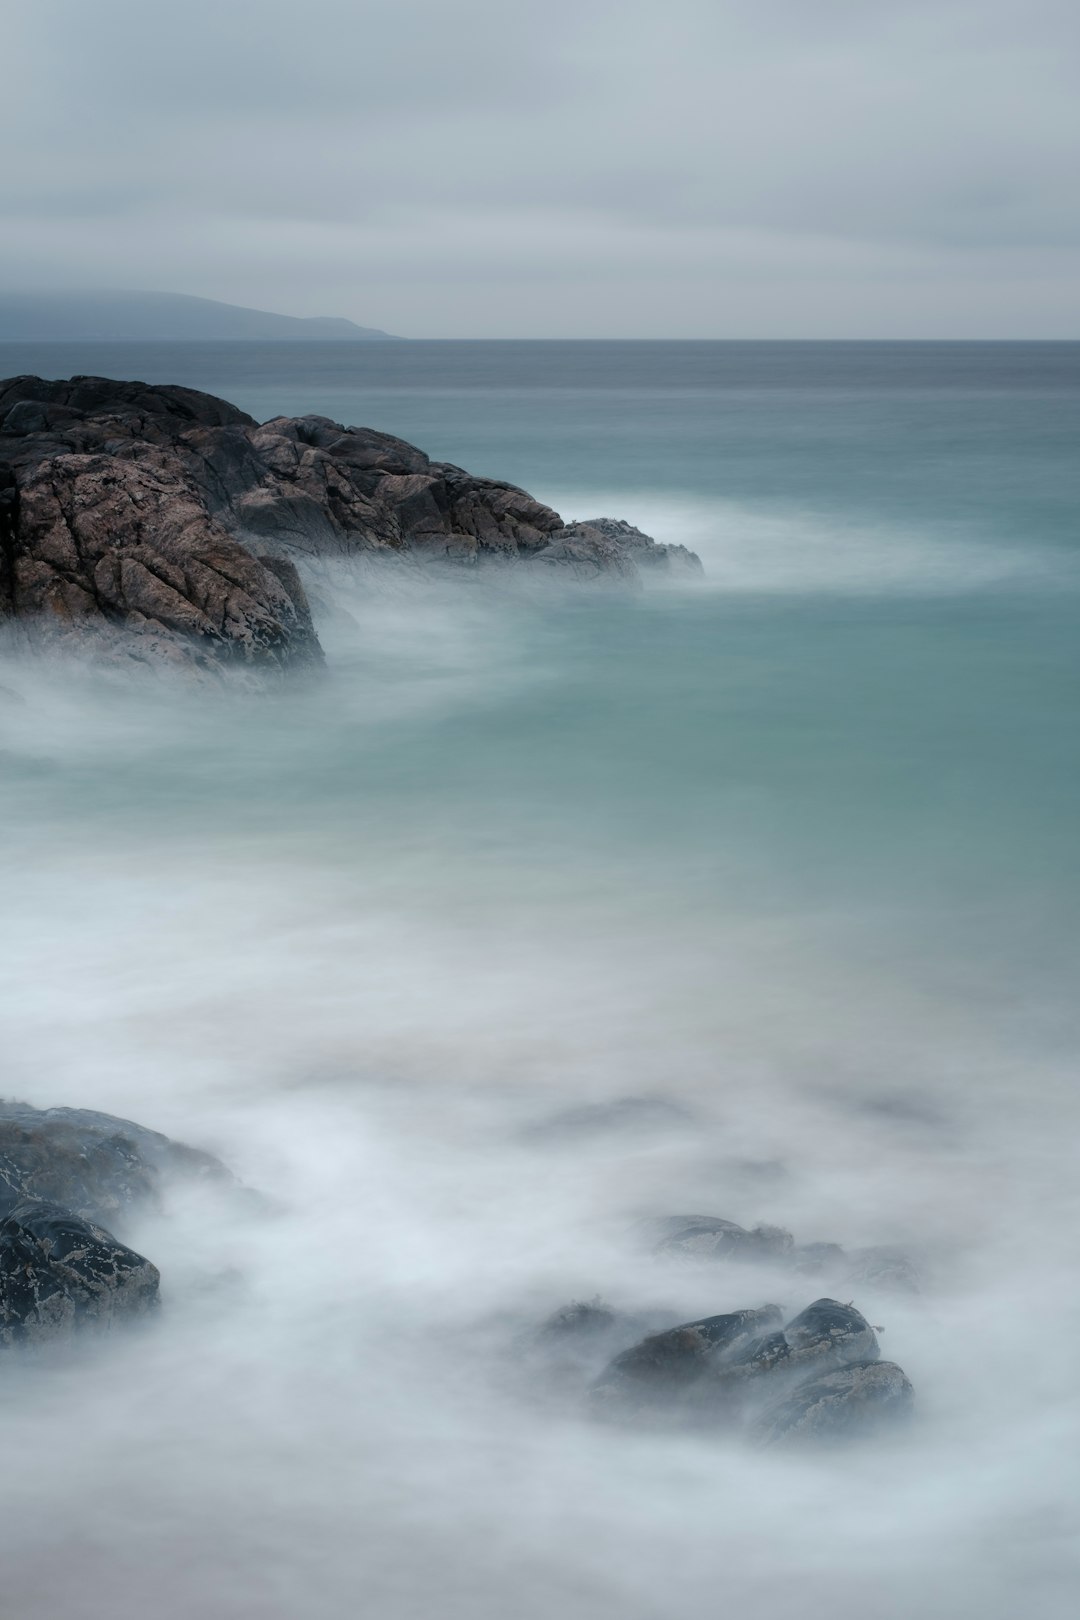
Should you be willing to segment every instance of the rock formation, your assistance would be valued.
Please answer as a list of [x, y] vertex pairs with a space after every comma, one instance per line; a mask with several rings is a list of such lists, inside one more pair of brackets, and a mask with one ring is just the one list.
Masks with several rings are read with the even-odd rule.
[[28, 1198], [60, 1205], [84, 1219], [109, 1226], [121, 1222], [128, 1211], [142, 1205], [157, 1205], [169, 1178], [186, 1178], [232, 1185], [233, 1177], [216, 1158], [133, 1123], [98, 1111], [60, 1107], [39, 1109], [23, 1102], [0, 1100], [0, 1218]]
[[649, 535], [624, 520], [605, 518], [583, 520], [584, 525], [616, 543], [624, 553], [629, 555], [640, 568], [650, 572], [701, 576], [704, 570], [697, 554], [680, 544], [658, 545]]
[[912, 1385], [900, 1367], [890, 1361], [855, 1362], [800, 1382], [790, 1394], [768, 1406], [751, 1425], [750, 1436], [760, 1447], [802, 1441], [834, 1442], [858, 1436], [869, 1436], [910, 1414], [914, 1399]]
[[433, 560], [455, 565], [513, 561], [586, 578], [638, 579], [638, 566], [691, 569], [696, 561], [684, 548], [660, 546], [621, 520], [569, 523], [517, 487], [438, 462], [402, 440], [364, 428], [348, 428], [318, 415], [258, 422], [222, 400], [190, 389], [88, 377], [51, 381], [29, 376], [0, 381], [0, 611], [74, 642], [145, 661], [165, 660], [211, 671], [230, 664], [270, 670], [317, 664], [322, 656], [302, 582], [302, 570], [314, 557], [351, 554]]
[[0, 1101], [0, 1346], [66, 1341], [79, 1332], [109, 1330], [121, 1322], [144, 1314], [158, 1303], [158, 1268], [115, 1237], [110, 1228], [141, 1205], [158, 1203], [168, 1178], [180, 1177], [235, 1186], [230, 1173], [213, 1157], [128, 1121], [94, 1111], [65, 1108], [37, 1109], [24, 1103]]
[[920, 1275], [910, 1258], [900, 1250], [889, 1246], [864, 1248], [847, 1253], [837, 1242], [796, 1243], [792, 1234], [780, 1227], [762, 1225], [749, 1230], [726, 1218], [702, 1215], [682, 1215], [644, 1222], [644, 1232], [651, 1238], [657, 1257], [697, 1263], [738, 1261], [780, 1265], [807, 1276], [829, 1276], [852, 1287], [864, 1287], [874, 1291], [917, 1294], [920, 1290]]
[[772, 1305], [689, 1322], [649, 1336], [615, 1356], [590, 1387], [589, 1398], [593, 1413], [608, 1420], [674, 1423], [687, 1427], [737, 1429], [764, 1446], [784, 1440], [834, 1439], [871, 1432], [911, 1411], [912, 1385], [896, 1364], [880, 1362], [876, 1332], [853, 1305], [822, 1297], [781, 1327], [781, 1311]]
[[120, 1320], [140, 1315], [157, 1305], [159, 1274], [151, 1262], [119, 1242], [111, 1233], [59, 1206], [46, 1202], [31, 1200], [18, 1204], [0, 1223], [0, 1344], [35, 1344], [67, 1340], [86, 1328], [108, 1331]]
[[[671, 1426], [706, 1434], [733, 1433], [764, 1447], [790, 1442], [849, 1440], [873, 1433], [910, 1413], [913, 1389], [898, 1365], [880, 1361], [876, 1331], [854, 1305], [823, 1296], [786, 1321], [780, 1307], [770, 1304], [682, 1322], [664, 1310], [616, 1311], [599, 1299], [571, 1302], [516, 1339], [514, 1357], [529, 1397], [584, 1398], [593, 1416], [608, 1422]], [[0, 1349], [35, 1348], [114, 1330], [155, 1310], [160, 1277], [154, 1264], [112, 1233], [142, 1207], [160, 1205], [169, 1182], [180, 1179], [226, 1189], [225, 1213], [240, 1187], [218, 1159], [126, 1120], [90, 1110], [36, 1107], [0, 1099]], [[761, 1259], [753, 1252], [764, 1232], [766, 1256], [773, 1254], [772, 1227], [749, 1232], [717, 1218], [694, 1217], [695, 1226], [733, 1246], [728, 1259]], [[751, 1254], [742, 1256], [739, 1235], [750, 1243]]]

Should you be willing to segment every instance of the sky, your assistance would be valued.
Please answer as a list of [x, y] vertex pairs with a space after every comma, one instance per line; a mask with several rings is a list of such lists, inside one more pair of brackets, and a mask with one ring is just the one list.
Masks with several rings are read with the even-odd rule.
[[192, 293], [286, 313], [342, 315], [410, 337], [1080, 337], [1080, 7], [1075, 0], [491, 0], [190, 0], [168, 7], [141, 0], [4, 0], [0, 281], [6, 289], [125, 287]]

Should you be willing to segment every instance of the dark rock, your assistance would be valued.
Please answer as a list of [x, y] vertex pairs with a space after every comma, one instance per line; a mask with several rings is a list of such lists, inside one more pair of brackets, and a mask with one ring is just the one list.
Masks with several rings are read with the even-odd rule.
[[675, 575], [679, 574], [700, 577], [704, 572], [700, 557], [681, 544], [659, 543], [626, 521], [607, 518], [585, 519], [580, 526], [593, 530], [616, 545], [625, 557], [631, 558], [638, 568]]
[[579, 579], [588, 580], [614, 575], [636, 584], [639, 578], [633, 558], [603, 534], [597, 525], [579, 525], [568, 527], [555, 533], [544, 547], [536, 552], [530, 560], [537, 566], [553, 566], [570, 572]]
[[123, 1320], [144, 1314], [157, 1304], [159, 1273], [149, 1261], [117, 1241], [108, 1231], [51, 1202], [27, 1201], [16, 1205], [0, 1223], [0, 1344], [35, 1344], [67, 1340], [82, 1330], [108, 1331]]
[[60, 1107], [40, 1110], [22, 1102], [0, 1101], [0, 1216], [31, 1198], [61, 1206], [85, 1220], [112, 1226], [139, 1204], [157, 1205], [169, 1179], [182, 1177], [229, 1187], [236, 1185], [227, 1169], [210, 1154], [194, 1149], [126, 1120], [95, 1111]]
[[876, 1359], [879, 1351], [873, 1328], [855, 1307], [829, 1298], [823, 1298], [814, 1302], [785, 1326], [784, 1335], [790, 1348], [791, 1362], [803, 1365], [812, 1361], [835, 1366]]
[[655, 1252], [661, 1255], [698, 1260], [715, 1261], [737, 1260], [759, 1262], [785, 1259], [791, 1255], [794, 1245], [793, 1235], [781, 1228], [764, 1225], [748, 1230], [731, 1221], [717, 1217], [689, 1215], [672, 1217], [662, 1223], [662, 1236]]
[[19, 490], [13, 469], [0, 462], [0, 613], [12, 597], [14, 586], [14, 565], [19, 513]]
[[[782, 1327], [780, 1309], [770, 1306], [702, 1319], [650, 1335], [614, 1357], [593, 1384], [589, 1400], [595, 1415], [620, 1420], [675, 1423], [696, 1427], [757, 1425], [766, 1411], [777, 1433], [819, 1427], [823, 1434], [831, 1422], [838, 1434], [849, 1417], [827, 1415], [835, 1405], [847, 1411], [853, 1428], [859, 1408], [898, 1402], [896, 1378], [911, 1390], [896, 1367], [884, 1381], [870, 1378], [866, 1372], [879, 1358], [874, 1331], [854, 1306], [820, 1298]], [[829, 1383], [831, 1376], [852, 1367], [861, 1369], [861, 1378]], [[802, 1401], [803, 1390], [821, 1389]]]
[[872, 1435], [910, 1415], [914, 1397], [911, 1383], [896, 1363], [870, 1360], [851, 1363], [802, 1381], [784, 1397], [761, 1413], [750, 1427], [750, 1436], [763, 1447], [795, 1441], [831, 1442]]
[[69, 379], [47, 380], [30, 375], [24, 375], [0, 381], [0, 420], [16, 404], [29, 401], [52, 408], [46, 414], [52, 420], [63, 423], [75, 416], [131, 414], [142, 418], [171, 419], [181, 426], [255, 425], [252, 417], [212, 395], [178, 385], [158, 386], [137, 382], [78, 375]]
[[74, 642], [144, 659], [167, 659], [211, 672], [229, 664], [273, 669], [315, 664], [321, 656], [296, 564], [327, 554], [411, 555], [458, 566], [490, 562], [522, 562], [584, 578], [638, 579], [636, 560], [684, 550], [659, 547], [625, 523], [571, 524], [515, 486], [469, 474], [389, 435], [319, 417], [277, 418], [260, 425], [228, 403], [186, 388], [86, 377], [50, 381], [24, 375], [0, 385], [0, 609]]
[[740, 1376], [753, 1377], [774, 1372], [790, 1363], [792, 1351], [783, 1329], [778, 1329], [737, 1347], [726, 1357], [722, 1372], [725, 1378], [736, 1373]]
[[[733, 1312], [685, 1323], [646, 1338], [614, 1358], [593, 1385], [590, 1395], [592, 1408], [597, 1415], [621, 1418], [664, 1415], [669, 1417], [687, 1409], [687, 1396], [696, 1391], [724, 1358], [743, 1345], [756, 1340], [782, 1318], [778, 1307], [770, 1305], [758, 1309]], [[699, 1403], [691, 1399], [689, 1407], [695, 1411]]]
[[744, 1422], [760, 1409], [763, 1401], [775, 1401], [781, 1394], [809, 1378], [854, 1362], [875, 1360], [878, 1355], [876, 1336], [864, 1317], [852, 1306], [829, 1299], [819, 1299], [780, 1330], [774, 1330], [732, 1347], [711, 1371], [716, 1387], [714, 1402], [724, 1401], [730, 1411], [737, 1411]]
[[619, 1321], [617, 1313], [599, 1300], [588, 1302], [573, 1302], [557, 1310], [541, 1326], [537, 1334], [538, 1340], [557, 1343], [590, 1339], [609, 1334]]

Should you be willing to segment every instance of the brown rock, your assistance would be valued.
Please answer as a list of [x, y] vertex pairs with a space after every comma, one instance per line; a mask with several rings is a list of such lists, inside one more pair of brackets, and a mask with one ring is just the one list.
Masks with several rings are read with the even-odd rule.
[[190, 389], [86, 377], [55, 381], [20, 376], [0, 383], [0, 609], [76, 642], [88, 640], [138, 659], [167, 659], [213, 671], [227, 664], [277, 669], [317, 663], [321, 657], [297, 565], [320, 555], [412, 553], [456, 565], [500, 561], [554, 568], [581, 579], [637, 580], [635, 557], [654, 561], [655, 544], [625, 523], [564, 524], [558, 514], [516, 487], [431, 460], [413, 445], [367, 428], [348, 428], [322, 417], [276, 418], [261, 425], [228, 403]]

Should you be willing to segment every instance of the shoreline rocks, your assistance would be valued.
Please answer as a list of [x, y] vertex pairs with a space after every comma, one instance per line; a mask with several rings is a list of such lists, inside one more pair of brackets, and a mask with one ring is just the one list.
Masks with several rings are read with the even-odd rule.
[[30, 1198], [62, 1206], [83, 1219], [108, 1226], [139, 1206], [158, 1207], [169, 1178], [184, 1178], [230, 1187], [237, 1186], [230, 1172], [212, 1155], [176, 1142], [162, 1134], [120, 1118], [92, 1110], [63, 1107], [40, 1109], [23, 1102], [0, 1099], [0, 1218]]
[[715, 1216], [689, 1215], [651, 1219], [643, 1223], [657, 1257], [694, 1265], [734, 1261], [784, 1266], [803, 1276], [828, 1276], [845, 1281], [847, 1285], [897, 1293], [919, 1294], [921, 1285], [918, 1269], [903, 1251], [889, 1246], [861, 1248], [849, 1252], [835, 1242], [796, 1243], [793, 1235], [783, 1228], [765, 1225], [749, 1230], [732, 1221]]
[[0, 1223], [0, 1345], [64, 1342], [87, 1330], [108, 1331], [122, 1321], [143, 1315], [157, 1307], [160, 1276], [155, 1265], [117, 1240], [110, 1232], [60, 1206], [37, 1200], [28, 1200], [15, 1206]]
[[514, 485], [431, 460], [422, 450], [390, 435], [312, 415], [259, 422], [224, 401], [188, 388], [88, 377], [51, 381], [25, 376], [0, 381], [0, 613], [75, 646], [145, 663], [171, 663], [207, 673], [233, 666], [267, 672], [317, 667], [323, 658], [302, 579], [304, 565], [328, 556], [404, 557], [454, 568], [513, 563], [578, 579], [637, 583], [641, 571], [700, 573], [700, 562], [682, 546], [661, 546], [622, 519], [570, 523]]
[[233, 1176], [212, 1156], [129, 1121], [95, 1111], [69, 1108], [38, 1109], [28, 1104], [0, 1099], [0, 1345], [38, 1345], [67, 1341], [86, 1332], [104, 1332], [156, 1309], [161, 1277], [152, 1262], [115, 1237], [111, 1228], [140, 1207], [159, 1207], [166, 1185], [173, 1177], [236, 1188]]
[[614, 1357], [589, 1387], [587, 1399], [591, 1414], [606, 1421], [736, 1431], [760, 1445], [797, 1440], [853, 1437], [878, 1431], [885, 1423], [908, 1416], [913, 1402], [913, 1387], [895, 1363], [880, 1363], [876, 1332], [853, 1305], [821, 1297], [783, 1325], [780, 1307], [769, 1305], [689, 1322], [646, 1337]]

